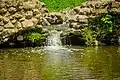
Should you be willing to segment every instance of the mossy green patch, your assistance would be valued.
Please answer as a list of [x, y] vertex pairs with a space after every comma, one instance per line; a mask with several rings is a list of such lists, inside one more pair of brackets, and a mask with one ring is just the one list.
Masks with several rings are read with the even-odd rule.
[[50, 11], [57, 11], [62, 10], [67, 8], [71, 8], [81, 4], [82, 3], [86, 1], [84, 0], [39, 0], [45, 3], [47, 7]]

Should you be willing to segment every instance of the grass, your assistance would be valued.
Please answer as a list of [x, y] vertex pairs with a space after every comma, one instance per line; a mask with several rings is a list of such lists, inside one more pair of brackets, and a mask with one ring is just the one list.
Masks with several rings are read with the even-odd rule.
[[71, 8], [79, 5], [84, 2], [86, 1], [84, 0], [39, 0], [45, 3], [47, 7], [50, 11], [59, 11], [67, 8]]

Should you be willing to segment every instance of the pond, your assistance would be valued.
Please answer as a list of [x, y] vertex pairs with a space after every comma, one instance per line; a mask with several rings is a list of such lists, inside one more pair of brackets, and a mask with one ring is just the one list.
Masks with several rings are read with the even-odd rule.
[[65, 50], [53, 52], [45, 52], [44, 53], [43, 48], [36, 47], [36, 48], [8, 49], [1, 49], [0, 52], [0, 80], [120, 80], [120, 47], [116, 46], [107, 46], [89, 47], [72, 46], [70, 47], [65, 48], [70, 50], [63, 51]]

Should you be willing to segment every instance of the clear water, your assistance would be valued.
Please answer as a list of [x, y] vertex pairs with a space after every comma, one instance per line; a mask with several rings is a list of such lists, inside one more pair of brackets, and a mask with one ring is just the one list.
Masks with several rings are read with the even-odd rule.
[[67, 47], [73, 52], [69, 52], [66, 50], [58, 51], [57, 53], [59, 54], [49, 53], [44, 53], [43, 48], [34, 48], [16, 49], [1, 49], [0, 52], [0, 80], [120, 80], [120, 47], [114, 46], [109, 46], [91, 47], [85, 47], [74, 46], [70, 47]]

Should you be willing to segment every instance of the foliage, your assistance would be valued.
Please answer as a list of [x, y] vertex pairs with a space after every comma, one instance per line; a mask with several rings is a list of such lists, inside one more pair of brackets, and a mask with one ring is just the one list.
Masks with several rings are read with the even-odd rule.
[[24, 36], [25, 39], [33, 42], [33, 43], [36, 42], [43, 41], [41, 40], [45, 39], [43, 35], [39, 33], [35, 32], [28, 32], [30, 33], [26, 33]]
[[[94, 34], [95, 32], [96, 38], [96, 40], [101, 42], [104, 43], [109, 44], [114, 43], [112, 42], [113, 40], [116, 45], [117, 44], [117, 40], [119, 37], [119, 33], [115, 32], [119, 30], [120, 30], [120, 26], [118, 25], [120, 22], [119, 23], [120, 17], [119, 18], [120, 14], [116, 13], [107, 13], [102, 15], [98, 17], [97, 17], [89, 22], [89, 26], [91, 26], [90, 29]], [[90, 31], [86, 31], [87, 33]]]
[[83, 0], [39, 0], [45, 3], [50, 11], [57, 11], [67, 8], [71, 8], [75, 6], [79, 5], [85, 1]]
[[112, 16], [107, 14], [108, 15], [104, 15], [106, 16], [101, 19], [101, 20], [103, 24], [103, 29], [106, 31], [104, 32], [111, 33], [113, 30], [113, 25], [112, 20]]
[[96, 35], [94, 33], [90, 28], [91, 27], [85, 27], [83, 30], [83, 40], [85, 40], [86, 45], [87, 45], [91, 46], [95, 44], [96, 39]]
[[[101, 30], [100, 36], [101, 34], [101, 38], [105, 39], [104, 38], [108, 39], [106, 38], [110, 39], [109, 40], [113, 38], [114, 38], [114, 39], [118, 37], [119, 36], [115, 33], [117, 32], [113, 33], [113, 32], [117, 30], [118, 28], [116, 25], [117, 20], [116, 22], [116, 20], [117, 18], [118, 17], [113, 14], [106, 14], [106, 15], [102, 17], [100, 22], [101, 22], [102, 25], [100, 26], [102, 26], [100, 32]], [[116, 13], [116, 15], [117, 15], [117, 14]]]

